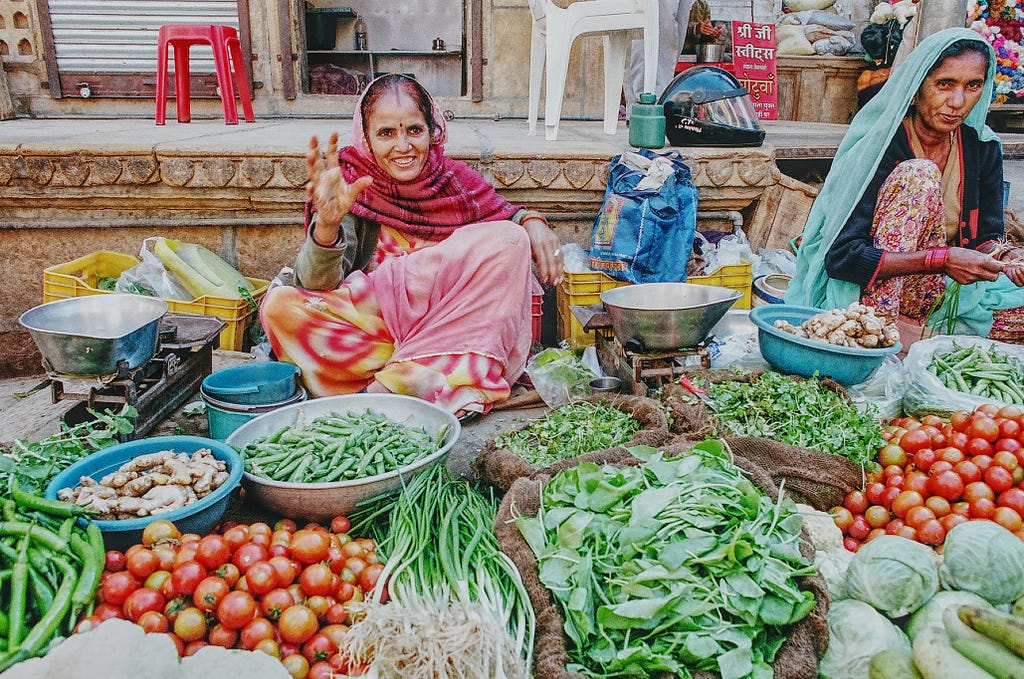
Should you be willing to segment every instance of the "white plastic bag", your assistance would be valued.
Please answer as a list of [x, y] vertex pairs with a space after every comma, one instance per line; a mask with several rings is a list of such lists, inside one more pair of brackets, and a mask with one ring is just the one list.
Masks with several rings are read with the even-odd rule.
[[121, 273], [115, 285], [116, 291], [138, 294], [148, 294], [161, 298], [182, 301], [192, 301], [193, 297], [150, 249], [149, 245], [158, 238], [145, 238], [140, 253], [141, 262]]
[[[940, 379], [927, 369], [934, 355], [954, 351], [954, 343], [959, 347], [980, 346], [985, 349], [995, 348], [998, 353], [1024, 360], [1024, 347], [972, 335], [939, 335], [926, 339], [917, 341], [912, 344], [904, 360], [909, 384], [903, 403], [905, 414], [912, 416], [922, 416], [930, 413], [946, 416], [958, 410], [974, 411], [980, 405], [994, 402], [990, 399], [947, 388]], [[999, 406], [1007, 404], [996, 402]]]
[[896, 355], [889, 355], [866, 379], [863, 383], [845, 387], [851, 399], [860, 409], [866, 409], [869, 405], [874, 405], [883, 421], [888, 421], [903, 415], [903, 401], [910, 386], [908, 382], [908, 372], [904, 363]]
[[554, 408], [590, 396], [591, 392], [589, 381], [598, 376], [569, 350], [549, 348], [531, 357], [526, 365], [526, 371], [539, 396], [549, 407]]

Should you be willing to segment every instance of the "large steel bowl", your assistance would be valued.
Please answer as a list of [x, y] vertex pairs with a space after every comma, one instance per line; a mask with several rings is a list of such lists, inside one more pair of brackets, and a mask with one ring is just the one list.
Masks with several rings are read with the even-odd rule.
[[723, 287], [681, 283], [647, 283], [620, 287], [602, 292], [600, 297], [609, 314], [616, 338], [624, 345], [632, 341], [638, 342], [643, 350], [659, 350], [666, 351], [697, 346], [706, 338], [713, 327], [743, 294], [739, 291]]
[[422, 427], [434, 438], [447, 426], [443, 445], [435, 452], [402, 468], [379, 475], [337, 482], [319, 483], [280, 482], [244, 472], [242, 482], [247, 497], [286, 517], [320, 521], [328, 520], [338, 514], [349, 514], [360, 502], [399, 488], [411, 478], [437, 464], [442, 464], [461, 433], [460, 421], [447, 411], [427, 401], [409, 396], [393, 394], [367, 394], [362, 393], [318, 398], [281, 408], [259, 416], [243, 424], [227, 437], [225, 442], [243, 453], [246, 445], [258, 439], [272, 435], [285, 426], [293, 426], [299, 421], [306, 422], [325, 414], [371, 411], [382, 414], [394, 421], [413, 427]]
[[169, 306], [162, 299], [130, 294], [104, 294], [58, 300], [37, 306], [22, 314], [18, 322], [27, 329], [49, 367], [59, 374], [90, 376], [116, 373], [121, 362], [127, 362], [127, 369], [136, 368], [151, 359], [155, 353], [158, 341], [160, 320], [168, 312]]

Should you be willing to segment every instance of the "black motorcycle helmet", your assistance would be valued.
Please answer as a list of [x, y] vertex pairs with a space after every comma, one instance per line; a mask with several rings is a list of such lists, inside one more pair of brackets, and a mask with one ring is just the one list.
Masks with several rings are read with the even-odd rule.
[[663, 104], [666, 120], [666, 134], [672, 146], [709, 146], [726, 147], [761, 146], [766, 132], [760, 125], [747, 91], [732, 74], [720, 68], [708, 66], [698, 66], [686, 70], [676, 76], [661, 95], [658, 103]]

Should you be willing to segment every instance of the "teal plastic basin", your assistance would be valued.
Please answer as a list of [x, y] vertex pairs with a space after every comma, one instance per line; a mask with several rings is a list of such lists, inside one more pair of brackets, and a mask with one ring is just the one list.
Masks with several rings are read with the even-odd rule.
[[292, 392], [291, 396], [278, 402], [258, 405], [249, 405], [229, 403], [214, 398], [201, 387], [200, 391], [201, 399], [205, 403], [210, 437], [219, 441], [224, 441], [239, 427], [258, 416], [285, 406], [305, 401], [307, 397], [307, 393], [303, 388], [299, 387]]

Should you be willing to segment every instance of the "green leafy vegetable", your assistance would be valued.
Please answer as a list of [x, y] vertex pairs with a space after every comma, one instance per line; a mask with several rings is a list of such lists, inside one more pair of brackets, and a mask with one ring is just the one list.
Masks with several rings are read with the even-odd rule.
[[71, 426], [61, 423], [61, 432], [36, 442], [17, 440], [8, 448], [0, 449], [0, 488], [6, 492], [12, 478], [16, 479], [19, 486], [28, 491], [42, 492], [52, 478], [78, 460], [99, 450], [121, 442], [118, 437], [134, 430], [133, 420], [138, 416], [137, 409], [126, 404], [120, 413], [114, 414], [87, 409], [96, 420]]
[[875, 460], [878, 449], [885, 445], [876, 409], [871, 404], [865, 412], [816, 379], [796, 380], [769, 370], [752, 382], [728, 381], [708, 385], [708, 394], [716, 405], [721, 435], [754, 436], [843, 456], [869, 470], [880, 468]]
[[608, 448], [628, 442], [641, 429], [641, 424], [629, 414], [611, 406], [585, 401], [580, 401], [561, 406], [522, 429], [501, 434], [495, 441], [497, 445], [509, 450], [536, 467], [545, 467], [557, 461]]
[[652, 447], [636, 447], [630, 451], [645, 462], [641, 466], [620, 468], [584, 463], [553, 476], [542, 493], [540, 509], [536, 517], [517, 517], [517, 525], [538, 558], [540, 579], [552, 592], [566, 619], [570, 661], [567, 669], [595, 677], [637, 677], [667, 671], [687, 679], [697, 668], [718, 672], [723, 679], [772, 677], [772, 661], [787, 635], [784, 627], [805, 617], [816, 603], [812, 592], [801, 590], [796, 578], [814, 573], [816, 568], [798, 551], [802, 519], [784, 494], [776, 503], [758, 490], [731, 461], [721, 441], [708, 440], [683, 456], [669, 459]]

